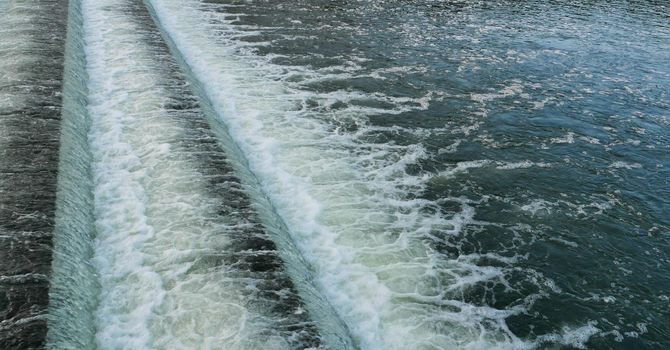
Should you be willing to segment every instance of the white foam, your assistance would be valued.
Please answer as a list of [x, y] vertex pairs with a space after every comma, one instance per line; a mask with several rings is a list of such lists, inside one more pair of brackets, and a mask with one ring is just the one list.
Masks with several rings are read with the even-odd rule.
[[515, 96], [515, 95], [522, 94], [523, 90], [523, 86], [517, 81], [513, 81], [509, 86], [504, 87], [498, 91], [491, 93], [484, 93], [476, 94], [474, 93], [469, 96], [474, 101], [481, 103], [486, 103], [498, 99]]
[[540, 199], [536, 199], [527, 204], [521, 206], [521, 210], [529, 212], [534, 216], [538, 214], [538, 212], [543, 213], [541, 212], [552, 213], [552, 207], [557, 205], [556, 203], [552, 203], [545, 200]]
[[[500, 170], [507, 170], [524, 169], [533, 167], [546, 168], [551, 166], [551, 163], [538, 162], [534, 162], [527, 160], [516, 162], [495, 161], [487, 159], [481, 159], [483, 160], [462, 161], [457, 163], [449, 169], [440, 172], [439, 176], [441, 177], [450, 178], [460, 174], [469, 172], [472, 169], [477, 169], [491, 167], [495, 166], [495, 169]], [[444, 151], [440, 153], [448, 153]]]
[[612, 163], [608, 166], [611, 168], [624, 169], [638, 169], [643, 167], [640, 163], [633, 163], [622, 161], [617, 161]]
[[538, 109], [543, 109], [547, 103], [553, 100], [552, 98], [545, 98], [541, 101], [534, 101], [530, 102], [533, 104], [533, 109], [540, 110]]
[[534, 167], [546, 168], [551, 166], [551, 164], [542, 162], [533, 162], [529, 160], [525, 160], [518, 162], [497, 162], [497, 169], [508, 170], [518, 169], [522, 169]]
[[444, 171], [439, 175], [446, 177], [452, 177], [457, 174], [461, 173], [466, 172], [470, 169], [477, 168], [482, 168], [494, 162], [490, 160], [474, 160], [472, 161], [466, 161], [458, 162], [455, 167], [453, 167], [450, 169]]
[[146, 45], [136, 22], [128, 18], [127, 2], [118, 0], [84, 0], [83, 7], [90, 94], [89, 112], [91, 117], [90, 147], [93, 158], [94, 200], [97, 233], [94, 262], [101, 284], [98, 308], [96, 312], [97, 346], [101, 349], [168, 349], [221, 348], [233, 349], [288, 348], [288, 342], [273, 332], [277, 320], [261, 316], [265, 310], [250, 310], [241, 284], [227, 272], [235, 267], [208, 264], [200, 259], [225, 254], [228, 242], [227, 233], [234, 232], [244, 223], [228, 222], [219, 212], [219, 198], [209, 195], [206, 179], [196, 171], [198, 164], [194, 154], [180, 150], [178, 146], [187, 125], [164, 109], [170, 98], [162, 86], [168, 85], [158, 68], [161, 64]]
[[580, 349], [586, 349], [586, 342], [601, 330], [596, 327], [597, 322], [589, 322], [587, 325], [576, 328], [565, 326], [560, 333], [556, 333], [542, 336], [537, 340], [537, 345], [540, 345], [545, 342], [556, 343]]
[[[450, 289], [462, 291], [481, 281], [501, 278], [500, 268], [478, 266], [470, 259], [448, 259], [432, 250], [429, 239], [445, 235], [458, 235], [461, 229], [472, 222], [474, 209], [464, 203], [461, 212], [452, 217], [426, 213], [425, 209], [438, 207], [429, 201], [406, 199], [407, 193], [421, 193], [430, 176], [409, 176], [404, 169], [428, 156], [423, 146], [368, 143], [362, 140], [370, 131], [367, 126], [367, 115], [383, 113], [390, 114], [427, 107], [429, 99], [411, 99], [349, 91], [321, 93], [306, 90], [288, 78], [296, 73], [292, 67], [274, 65], [269, 57], [258, 56], [234, 39], [240, 29], [233, 24], [221, 6], [215, 9], [194, 0], [151, 0], [157, 17], [203, 87], [207, 96], [248, 161], [251, 170], [261, 182], [263, 191], [273, 203], [305, 258], [315, 270], [317, 283], [348, 326], [355, 340], [362, 349], [463, 348], [479, 349], [522, 348], [526, 346], [507, 329], [504, 318], [521, 310], [500, 310], [464, 303], [450, 294]], [[354, 105], [356, 100], [387, 102], [391, 108], [369, 108]], [[338, 123], [357, 126], [357, 132], [348, 132], [337, 127]], [[318, 77], [319, 73], [296, 67], [299, 74]], [[327, 108], [335, 102], [343, 102], [345, 107], [334, 111]], [[324, 108], [311, 108], [305, 104], [309, 100]]]
[[574, 138], [575, 134], [572, 132], [568, 132], [564, 137], [557, 138], [553, 138], [551, 139], [551, 143], [560, 144], [570, 144], [574, 143]]
[[458, 139], [452, 144], [446, 147], [442, 148], [441, 148], [438, 150], [438, 154], [455, 153], [462, 142], [463, 141], [462, 139]]

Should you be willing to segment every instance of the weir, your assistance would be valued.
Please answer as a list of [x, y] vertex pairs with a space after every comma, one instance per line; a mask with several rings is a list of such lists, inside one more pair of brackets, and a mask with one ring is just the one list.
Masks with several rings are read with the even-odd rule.
[[92, 349], [96, 348], [95, 337], [96, 328], [94, 316], [100, 287], [95, 269], [92, 264], [95, 234], [93, 206], [93, 187], [91, 169], [92, 157], [89, 149], [88, 136], [90, 128], [90, 120], [87, 109], [88, 97], [86, 62], [83, 32], [83, 18], [81, 14], [81, 0], [70, 0], [68, 10], [68, 21], [64, 70], [60, 158], [58, 174], [58, 189], [53, 247], [53, 259], [51, 283], [49, 297], [49, 327], [47, 335], [47, 349]]
[[291, 236], [285, 223], [268, 197], [259, 178], [250, 168], [249, 160], [231, 135], [227, 124], [222, 121], [219, 112], [213, 103], [206, 87], [193, 70], [165, 27], [161, 26], [161, 18], [156, 13], [153, 3], [149, 1], [144, 1], [156, 23], [160, 28], [173, 56], [179, 63], [200, 102], [209, 125], [217, 137], [217, 141], [226, 152], [231, 160], [231, 164], [242, 183], [246, 192], [252, 200], [264, 227], [269, 237], [278, 249], [278, 254], [281, 258], [288, 273], [317, 328], [327, 349], [350, 349], [359, 347], [351, 337], [350, 331], [340, 318], [337, 312], [315, 284], [316, 273], [304, 257]]
[[416, 349], [670, 349], [669, 309], [668, 202], [670, 170], [667, 88], [670, 84], [668, 7], [662, 2], [601, 1], [588, 6], [536, 0], [487, 2], [279, 0], [0, 0], [0, 350], [61, 349], [399, 350]]
[[272, 45], [271, 41], [257, 42], [279, 28], [238, 24], [245, 15], [239, 5], [233, 13], [226, 13], [228, 5], [209, 1], [149, 0], [150, 5], [176, 56], [180, 56], [214, 113], [214, 124], [219, 124], [245, 162], [248, 170], [258, 182], [259, 197], [265, 197], [281, 226], [284, 239], [293, 242], [311, 274], [316, 291], [334, 310], [353, 346], [368, 349], [457, 348], [465, 345], [483, 348], [525, 347], [526, 345], [507, 329], [504, 319], [516, 310], [499, 310], [463, 301], [462, 291], [471, 285], [498, 276], [500, 271], [493, 266], [482, 273], [469, 261], [443, 255], [431, 245], [436, 235], [457, 235], [472, 219], [474, 210], [464, 201], [459, 212], [441, 215], [439, 203], [416, 199], [412, 194], [424, 191], [430, 176], [408, 174], [406, 168], [427, 156], [422, 146], [374, 142], [375, 130], [367, 123], [370, 116], [385, 114], [392, 115], [427, 108], [423, 98], [408, 98], [341, 90], [321, 93], [299, 84], [301, 80], [317, 82], [352, 78], [352, 75], [316, 71], [308, 67], [275, 64], [271, 58], [257, 54], [264, 45]]
[[46, 314], [51, 263], [52, 235], [54, 220], [61, 106], [61, 92], [67, 0], [4, 1], [0, 6], [0, 349], [42, 348], [47, 328]]
[[248, 192], [254, 192], [248, 181], [240, 180], [246, 174], [234, 171], [244, 166], [221, 150], [222, 143], [205, 118], [205, 109], [193, 94], [142, 3], [131, 1], [71, 1], [66, 73], [65, 107], [59, 195], [50, 316], [49, 348], [191, 348], [204, 344], [244, 349], [271, 348], [345, 348], [347, 338], [332, 340], [337, 328], [322, 322], [327, 304], [306, 306], [300, 298], [311, 291], [292, 282], [296, 267], [286, 266], [284, 258], [293, 253], [281, 251], [287, 244], [273, 242], [272, 223], [256, 214], [266, 209], [251, 201]]

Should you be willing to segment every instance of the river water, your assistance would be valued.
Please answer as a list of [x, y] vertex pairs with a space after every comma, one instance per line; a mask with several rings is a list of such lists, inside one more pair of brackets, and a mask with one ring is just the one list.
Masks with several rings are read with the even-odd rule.
[[[51, 134], [17, 121], [10, 126], [61, 138], [57, 188], [28, 187], [55, 203], [33, 210], [53, 217], [54, 247], [39, 254], [52, 272], [40, 272], [40, 281], [50, 286], [47, 336], [11, 336], [10, 348], [38, 344], [53, 349], [658, 349], [670, 348], [670, 98], [670, 7], [664, 1], [366, 1], [70, 0], [66, 42], [64, 29], [28, 19], [39, 11], [18, 11], [18, 2], [0, 3], [16, 28], [54, 27], [53, 49], [24, 53], [20, 61], [40, 72], [41, 56], [65, 52], [61, 121]], [[35, 85], [29, 78], [14, 78], [9, 50], [25, 40], [0, 38], [1, 77]], [[2, 245], [3, 254], [30, 256], [15, 245]], [[2, 97], [2, 108], [29, 100], [20, 96]], [[19, 327], [5, 316], [0, 332], [12, 332]], [[3, 227], [3, 237], [17, 237], [22, 230]], [[19, 283], [8, 272], [0, 283]], [[12, 143], [2, 142], [3, 153], [16, 149]], [[3, 215], [3, 224], [19, 222]], [[3, 189], [14, 180], [2, 177]], [[5, 167], [20, 169], [14, 159]]]

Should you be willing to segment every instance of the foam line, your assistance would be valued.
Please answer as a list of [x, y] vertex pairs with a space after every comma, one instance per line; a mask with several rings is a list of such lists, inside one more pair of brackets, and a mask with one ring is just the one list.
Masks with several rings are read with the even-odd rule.
[[[293, 86], [285, 80], [287, 67], [278, 66], [246, 49], [234, 39], [243, 33], [226, 19], [224, 7], [209, 6], [193, 0], [150, 0], [158, 20], [191, 71], [261, 185], [261, 190], [269, 199], [305, 259], [314, 271], [317, 286], [335, 308], [350, 330], [356, 346], [366, 349], [450, 348], [457, 347], [486, 348], [519, 348], [529, 346], [510, 333], [505, 324], [505, 317], [521, 310], [499, 310], [465, 303], [444, 291], [451, 285], [458, 285], [455, 294], [472, 284], [501, 275], [493, 269], [479, 271], [466, 259], [447, 259], [434, 251], [429, 242], [431, 234], [455, 234], [472, 219], [474, 209], [463, 202], [463, 212], [451, 217], [426, 214], [426, 209], [435, 204], [406, 198], [408, 193], [422, 190], [428, 178], [406, 174], [405, 167], [427, 156], [420, 145], [399, 146], [365, 143], [366, 115], [424, 108], [426, 103], [390, 97], [343, 91], [322, 95]], [[370, 108], [351, 104], [336, 115], [307, 107], [306, 101], [315, 101], [324, 107], [334, 99], [346, 102], [364, 99], [372, 101], [390, 101], [392, 108]], [[355, 132], [347, 132], [334, 126], [337, 120], [358, 126]]]
[[[82, 164], [64, 164], [63, 191], [74, 190], [67, 175], [85, 174], [87, 158], [90, 162], [92, 202], [65, 203], [61, 208], [65, 212], [73, 208], [92, 208], [95, 235], [90, 253], [83, 245], [63, 250], [65, 243], [82, 243], [93, 235], [84, 222], [69, 222], [63, 218], [63, 232], [61, 250], [75, 258], [59, 264], [60, 282], [68, 283], [67, 272], [83, 266], [83, 276], [91, 266], [95, 277], [87, 287], [74, 275], [73, 291], [61, 284], [59, 294], [54, 294], [53, 318], [67, 316], [55, 327], [50, 343], [51, 347], [117, 349], [223, 347], [231, 349], [283, 349], [320, 347], [320, 340], [283, 271], [270, 242], [263, 238], [263, 232], [246, 200], [239, 182], [230, 173], [228, 161], [212, 139], [198, 106], [167, 52], [161, 50], [158, 36], [140, 3], [120, 0], [85, 1], [80, 8], [83, 27], [87, 97], [86, 113], [72, 117], [83, 119], [82, 127], [87, 134], [86, 150], [78, 149], [82, 129], [70, 133], [74, 138], [64, 150], [69, 161], [80, 152]], [[85, 198], [87, 190], [83, 185], [78, 193], [65, 193], [64, 200]], [[69, 334], [65, 332], [87, 320], [92, 322], [82, 330]], [[75, 218], [89, 219], [84, 213], [70, 213]], [[64, 297], [73, 295], [76, 299], [68, 302]]]

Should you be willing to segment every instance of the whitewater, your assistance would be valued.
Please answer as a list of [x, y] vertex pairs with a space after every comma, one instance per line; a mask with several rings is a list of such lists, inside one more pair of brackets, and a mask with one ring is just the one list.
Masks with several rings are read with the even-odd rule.
[[502, 1], [491, 4], [425, 1], [137, 0], [0, 0], [0, 332], [0, 349], [329, 349], [394, 350], [417, 349], [661, 349], [670, 344], [668, 257], [668, 148], [670, 66], [665, 62], [670, 33], [664, 4]]

